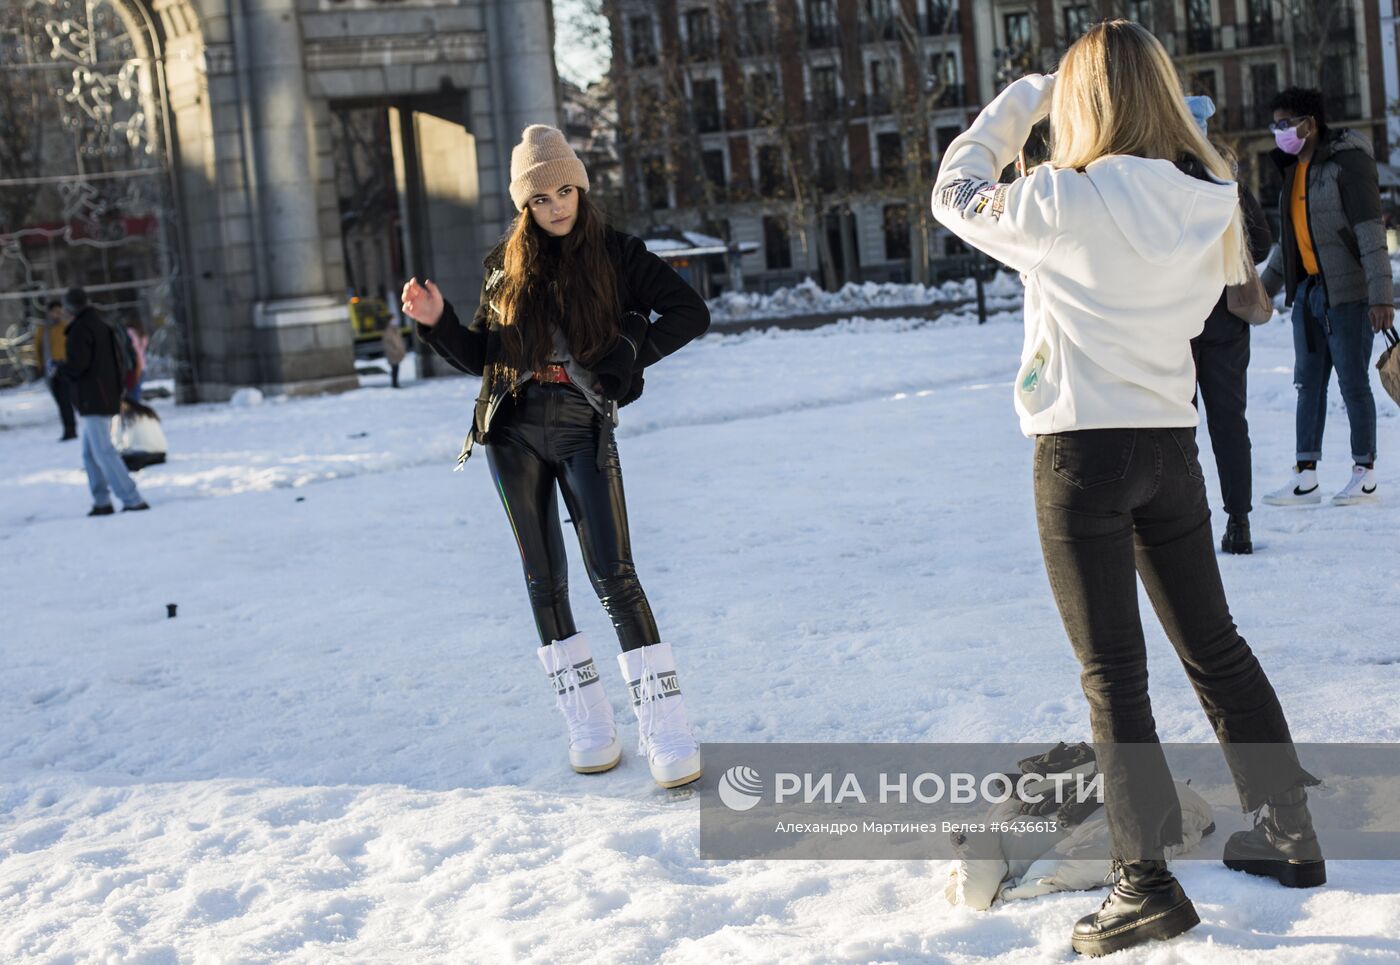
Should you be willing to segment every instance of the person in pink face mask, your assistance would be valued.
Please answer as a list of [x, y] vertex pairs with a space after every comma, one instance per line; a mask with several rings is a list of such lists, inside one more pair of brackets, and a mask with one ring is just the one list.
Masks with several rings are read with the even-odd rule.
[[1288, 482], [1263, 498], [1265, 503], [1284, 506], [1316, 504], [1323, 501], [1317, 476], [1327, 409], [1328, 384], [1334, 369], [1348, 415], [1353, 466], [1349, 480], [1331, 500], [1336, 506], [1375, 502], [1379, 497], [1376, 473], [1376, 410], [1369, 375], [1375, 333], [1394, 328], [1394, 292], [1381, 212], [1376, 165], [1370, 143], [1356, 131], [1328, 128], [1321, 91], [1289, 88], [1273, 99], [1273, 128], [1278, 150], [1272, 153], [1284, 176], [1279, 201], [1281, 237], [1261, 278], [1271, 295], [1284, 288], [1286, 304], [1291, 305], [1295, 347], [1296, 425], [1296, 461]]

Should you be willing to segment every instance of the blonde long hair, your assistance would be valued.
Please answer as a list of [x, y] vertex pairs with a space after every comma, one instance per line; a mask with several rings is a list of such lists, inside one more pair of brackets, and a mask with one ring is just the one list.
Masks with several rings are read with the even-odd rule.
[[[1127, 155], [1178, 162], [1192, 154], [1213, 177], [1226, 182], [1235, 179], [1232, 167], [1199, 131], [1186, 106], [1183, 89], [1170, 57], [1152, 33], [1133, 21], [1120, 19], [1096, 24], [1067, 50], [1059, 65], [1051, 107], [1051, 162], [1055, 167], [1080, 169], [1106, 155]], [[1224, 237], [1224, 267], [1226, 284], [1238, 284], [1248, 278], [1242, 209], [1238, 206]]]

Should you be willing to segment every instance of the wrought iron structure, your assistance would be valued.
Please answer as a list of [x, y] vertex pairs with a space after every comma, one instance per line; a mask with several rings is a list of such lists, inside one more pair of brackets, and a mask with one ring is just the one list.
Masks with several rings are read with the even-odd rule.
[[[148, 330], [167, 328], [158, 342], [178, 345], [182, 307], [178, 233], [163, 71], [158, 34], [141, 0], [12, 0], [0, 6], [0, 330], [41, 313], [43, 304], [71, 285], [85, 286], [93, 302], [118, 318], [137, 317]], [[174, 358], [152, 358], [153, 375], [176, 375]]]

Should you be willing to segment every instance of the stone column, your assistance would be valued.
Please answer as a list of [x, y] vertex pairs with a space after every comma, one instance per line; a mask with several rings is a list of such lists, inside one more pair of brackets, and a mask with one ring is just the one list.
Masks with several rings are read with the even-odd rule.
[[264, 391], [297, 394], [355, 388], [353, 341], [345, 292], [331, 290], [334, 272], [326, 270], [327, 245], [340, 243], [338, 238], [324, 238], [318, 215], [325, 177], [316, 146], [314, 109], [307, 92], [302, 35], [295, 0], [233, 0], [242, 8], [243, 20], [235, 41], [246, 45], [239, 60], [249, 98], [245, 112], [252, 157], [251, 200], [256, 207], [255, 250], [259, 292], [252, 312]]

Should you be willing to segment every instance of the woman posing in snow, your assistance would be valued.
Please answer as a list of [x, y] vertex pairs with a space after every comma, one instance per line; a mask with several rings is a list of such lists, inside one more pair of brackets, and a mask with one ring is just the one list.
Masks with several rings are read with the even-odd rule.
[[[1227, 755], [1245, 810], [1270, 809], [1252, 831], [1234, 834], [1225, 847], [1226, 865], [1302, 887], [1323, 883], [1325, 870], [1306, 807], [1303, 786], [1318, 782], [1298, 764], [1285, 717], [1269, 681], [1232, 620], [1219, 575], [1194, 433], [1196, 376], [1191, 347], [1226, 284], [1243, 282], [1247, 272], [1240, 203], [1230, 168], [1202, 136], [1189, 115], [1173, 64], [1155, 37], [1136, 23], [1120, 20], [1096, 25], [1066, 52], [1057, 76], [1031, 75], [1012, 83], [947, 150], [933, 194], [933, 212], [954, 234], [1023, 273], [1026, 337], [1014, 393], [1023, 431], [1035, 439], [1034, 492], [1041, 543], [1049, 580], [1082, 674], [1102, 774], [1118, 882], [1098, 912], [1077, 922], [1071, 942], [1077, 951], [1099, 955], [1187, 930], [1198, 922], [1194, 908], [1165, 864], [1164, 848], [1181, 841], [1181, 813], [1155, 728], [1147, 691], [1147, 656], [1136, 596], [1139, 574]], [[996, 183], [1040, 118], [1051, 121], [1051, 161], [1011, 184]]]
[[532, 124], [512, 152], [510, 194], [518, 213], [507, 236], [487, 258], [479, 306], [465, 325], [432, 281], [411, 279], [401, 295], [405, 313], [416, 321], [418, 337], [456, 368], [483, 378], [473, 423], [458, 464], [467, 458], [474, 442], [484, 443], [493, 481], [517, 540], [541, 645], [539, 653], [568, 726], [570, 763], [579, 772], [607, 771], [620, 760], [620, 745], [611, 709], [584, 634], [575, 627], [568, 599], [566, 560], [556, 496], [557, 485], [578, 534], [589, 577], [613, 624], [622, 648], [619, 660], [639, 723], [639, 747], [658, 783], [669, 788], [692, 782], [701, 775], [701, 754], [690, 728], [670, 644], [663, 642], [633, 565], [619, 457], [613, 433], [617, 410], [642, 394], [644, 369], [706, 331], [710, 318], [702, 298], [636, 238], [612, 230], [588, 201], [589, 180], [584, 166], [556, 128]]

